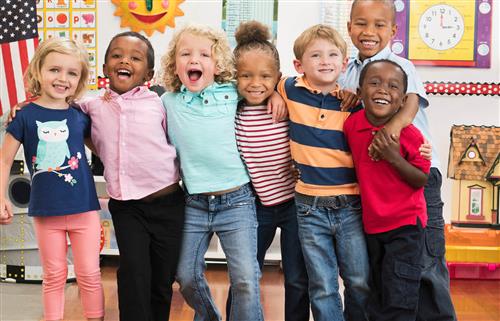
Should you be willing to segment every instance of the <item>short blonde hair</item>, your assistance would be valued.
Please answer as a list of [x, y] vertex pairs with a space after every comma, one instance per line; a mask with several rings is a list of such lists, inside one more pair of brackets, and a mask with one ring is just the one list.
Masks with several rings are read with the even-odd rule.
[[48, 54], [54, 52], [73, 56], [78, 58], [81, 64], [81, 73], [77, 88], [74, 95], [66, 98], [68, 103], [73, 101], [80, 97], [85, 92], [89, 75], [90, 65], [89, 67], [88, 53], [85, 47], [80, 43], [70, 39], [58, 38], [51, 38], [53, 39], [44, 40], [37, 49], [29, 65], [25, 74], [25, 80], [28, 92], [35, 96], [41, 95], [41, 70], [46, 58]]
[[329, 26], [322, 24], [317, 24], [307, 29], [299, 35], [299, 37], [295, 40], [293, 49], [296, 59], [300, 60], [307, 48], [311, 43], [313, 41], [317, 39], [323, 39], [328, 41], [335, 45], [338, 49], [339, 47], [344, 59], [347, 55], [347, 45], [345, 41], [337, 31], [333, 28]]
[[182, 84], [179, 78], [175, 73], [176, 67], [176, 57], [177, 45], [180, 39], [183, 34], [191, 34], [197, 36], [205, 37], [213, 42], [212, 49], [212, 54], [216, 62], [216, 67], [220, 74], [214, 76], [215, 83], [226, 83], [234, 80], [235, 71], [234, 60], [226, 35], [222, 31], [218, 31], [210, 27], [191, 24], [184, 27], [175, 33], [169, 44], [166, 54], [162, 58], [162, 82], [167, 89], [175, 92], [180, 90]]

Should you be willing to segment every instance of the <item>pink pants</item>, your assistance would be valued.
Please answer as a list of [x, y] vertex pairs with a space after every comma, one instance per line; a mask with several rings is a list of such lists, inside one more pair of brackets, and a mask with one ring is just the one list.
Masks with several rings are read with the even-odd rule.
[[99, 263], [100, 241], [100, 217], [98, 212], [91, 211], [84, 213], [60, 216], [46, 217], [34, 217], [35, 227], [43, 270], [43, 292], [44, 314], [46, 320], [58, 320], [63, 319], [64, 307], [64, 290], [67, 277], [67, 234], [70, 238], [74, 262], [75, 272], [80, 292], [85, 318], [99, 318], [104, 316], [104, 300]]

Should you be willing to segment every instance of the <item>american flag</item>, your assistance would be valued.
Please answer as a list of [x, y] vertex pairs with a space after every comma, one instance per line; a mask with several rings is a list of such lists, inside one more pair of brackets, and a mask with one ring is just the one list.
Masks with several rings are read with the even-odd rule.
[[38, 36], [36, 6], [36, 0], [0, 0], [0, 42], [1, 46], [0, 59], [0, 116], [5, 113], [8, 113], [10, 108], [17, 103], [26, 99], [26, 95], [23, 77], [24, 73], [35, 50], [38, 44]]

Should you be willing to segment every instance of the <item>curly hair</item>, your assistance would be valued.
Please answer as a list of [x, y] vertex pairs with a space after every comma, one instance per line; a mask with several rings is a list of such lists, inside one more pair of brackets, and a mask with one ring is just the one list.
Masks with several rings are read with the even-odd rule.
[[267, 26], [257, 21], [249, 21], [245, 22], [242, 22], [238, 27], [235, 33], [235, 37], [237, 44], [236, 48], [234, 50], [234, 55], [236, 63], [238, 63], [240, 58], [242, 57], [244, 53], [253, 50], [261, 50], [271, 56], [275, 61], [277, 69], [280, 70], [280, 63], [279, 54], [274, 44], [273, 44], [268, 40], [271, 39], [271, 34]]
[[65, 100], [69, 103], [82, 96], [85, 91], [89, 75], [90, 65], [89, 67], [88, 53], [85, 47], [80, 43], [70, 39], [56, 38], [52, 38], [42, 42], [35, 52], [34, 56], [30, 62], [24, 77], [26, 85], [27, 91], [34, 96], [39, 96], [41, 93], [41, 81], [42, 77], [41, 72], [42, 67], [48, 54], [54, 52], [67, 55], [70, 55], [78, 58], [82, 67], [79, 81], [74, 96], [68, 96]]
[[176, 92], [180, 90], [182, 84], [178, 76], [175, 72], [176, 68], [176, 58], [177, 46], [183, 34], [188, 33], [197, 36], [205, 37], [213, 42], [212, 49], [212, 53], [216, 63], [216, 67], [220, 74], [214, 76], [215, 83], [226, 83], [234, 80], [235, 70], [233, 55], [227, 39], [225, 33], [211, 28], [212, 27], [191, 24], [182, 28], [177, 32], [174, 35], [170, 42], [166, 53], [162, 58], [162, 74], [161, 79], [164, 86], [170, 91]]

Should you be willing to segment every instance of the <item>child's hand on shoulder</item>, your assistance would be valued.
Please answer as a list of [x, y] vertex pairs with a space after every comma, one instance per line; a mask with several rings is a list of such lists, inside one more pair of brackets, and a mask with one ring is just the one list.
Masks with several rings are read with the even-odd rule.
[[102, 97], [101, 95], [101, 100], [103, 100], [105, 102], [110, 102], [112, 99], [112, 95], [110, 91], [108, 90], [107, 89]]
[[8, 118], [5, 124], [5, 126], [6, 126], [11, 123], [14, 118], [16, 117], [16, 113], [31, 102], [34, 100], [32, 99], [28, 100], [27, 100], [18, 103], [11, 108]]
[[420, 155], [425, 159], [431, 161], [432, 159], [432, 144], [426, 139], [424, 139], [424, 142], [419, 148]]
[[271, 95], [268, 100], [267, 107], [267, 111], [268, 113], [272, 113], [273, 122], [276, 123], [285, 120], [288, 116], [288, 112], [285, 101], [283, 99], [280, 94], [275, 91]]
[[359, 105], [360, 103], [359, 97], [354, 93], [346, 89], [341, 89], [339, 92], [339, 97], [337, 97], [341, 100], [341, 104], [340, 106], [342, 111], [348, 111], [353, 108]]
[[372, 157], [373, 160], [377, 161], [383, 159], [391, 163], [400, 158], [401, 156], [399, 152], [400, 148], [399, 139], [397, 136], [389, 134], [385, 127], [379, 130], [376, 134], [377, 139], [374, 138], [369, 148], [373, 149], [373, 153], [380, 156], [376, 159]]

